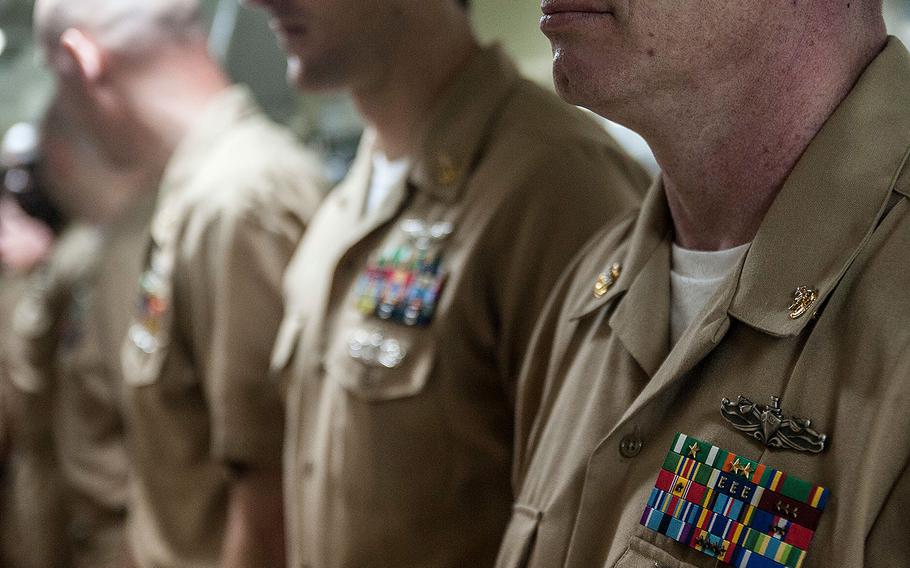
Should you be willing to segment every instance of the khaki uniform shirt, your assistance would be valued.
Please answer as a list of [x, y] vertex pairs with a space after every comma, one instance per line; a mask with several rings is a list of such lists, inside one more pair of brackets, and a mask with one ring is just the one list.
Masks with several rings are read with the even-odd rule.
[[11, 398], [7, 392], [11, 386], [8, 379], [8, 366], [7, 362], [9, 350], [8, 344], [12, 331], [12, 320], [14, 309], [24, 291], [27, 278], [19, 274], [0, 272], [0, 566], [19, 566], [23, 562], [18, 562], [14, 554], [19, 550], [16, 520], [14, 515], [15, 505], [13, 500], [12, 479], [10, 472], [10, 436], [12, 428], [9, 404]]
[[230, 480], [228, 464], [274, 467], [280, 466], [284, 413], [279, 391], [268, 379], [269, 357], [282, 312], [280, 279], [309, 217], [321, 196], [318, 164], [295, 143], [290, 134], [267, 120], [244, 89], [230, 88], [214, 101], [177, 149], [165, 171], [151, 228], [151, 240], [138, 295], [138, 309], [122, 351], [131, 464], [135, 471], [131, 517], [131, 542], [142, 567], [218, 567], [225, 527]]
[[[8, 363], [10, 338], [13, 334], [13, 315], [15, 308], [26, 288], [27, 276], [10, 273], [4, 273], [0, 269], [0, 464], [5, 464], [6, 453], [9, 449], [10, 417], [8, 416], [7, 397], [4, 387], [8, 384]], [[0, 465], [0, 470], [4, 467]]]
[[[720, 561], [641, 525], [663, 465], [678, 432], [694, 437], [694, 455], [707, 464], [711, 445], [743, 457], [737, 469], [726, 463], [739, 487], [761, 467], [829, 489], [826, 506], [819, 516], [820, 497], [793, 503], [769, 490], [745, 492], [773, 499], [748, 511], [754, 519], [770, 514], [781, 529], [772, 540], [743, 515], [740, 536], [754, 529], [764, 552], [749, 549], [745, 541], [702, 541], [743, 557], [750, 551], [748, 566], [776, 566], [756, 557], [785, 549], [779, 541], [815, 532], [801, 567], [903, 567], [910, 556], [910, 536], [903, 517], [910, 504], [910, 271], [910, 173], [907, 160], [910, 138], [910, 54], [892, 38], [804, 152], [768, 212], [743, 261], [671, 351], [669, 343], [669, 278], [672, 225], [662, 185], [653, 186], [640, 212], [599, 235], [566, 274], [541, 321], [524, 371], [519, 436], [524, 442], [515, 475], [520, 490], [498, 562], [499, 568], [610, 567], [620, 568], [718, 566]], [[828, 436], [821, 454], [771, 446], [733, 426], [721, 413], [723, 397], [737, 403], [739, 395], [773, 408], [771, 396], [780, 398], [781, 417], [809, 418], [812, 429]], [[820, 441], [799, 425], [777, 423], [773, 409], [764, 415], [767, 440]], [[695, 474], [683, 472], [679, 494], [686, 493]], [[799, 552], [788, 552], [787, 566], [798, 565]], [[732, 487], [729, 481], [713, 485], [716, 495]], [[705, 536], [691, 528], [691, 543]], [[794, 289], [807, 287], [795, 302]], [[689, 458], [689, 442], [680, 455]]]
[[365, 213], [373, 149], [372, 134], [368, 134], [348, 178], [333, 192], [313, 222], [284, 280], [287, 310], [272, 362], [290, 386], [286, 467], [286, 487], [292, 567], [457, 567], [490, 565], [509, 514], [514, 382], [532, 326], [550, 289], [578, 247], [602, 224], [636, 204], [646, 177], [591, 120], [522, 78], [497, 48], [479, 52], [444, 95], [411, 161], [410, 177], [373, 210]]
[[149, 224], [154, 204], [153, 194], [138, 199], [123, 217], [104, 229], [92, 275], [76, 285], [66, 319], [57, 358], [59, 370], [55, 409], [55, 440], [65, 486], [70, 518], [68, 535], [72, 538], [73, 566], [88, 568], [121, 568], [128, 565], [129, 557], [126, 530], [129, 493], [129, 470], [126, 448], [122, 396], [123, 385], [119, 351], [133, 312], [135, 292], [147, 243]]
[[[126, 330], [147, 237], [152, 202], [145, 198], [130, 214], [103, 231], [86, 228], [73, 229], [61, 238], [48, 265], [33, 279], [30, 292], [18, 308], [13, 375], [20, 421], [27, 430], [17, 437], [19, 458], [14, 469], [20, 493], [17, 506], [21, 509], [35, 506], [47, 492], [39, 486], [33, 491], [34, 480], [49, 476], [59, 479], [59, 502], [48, 503], [48, 513], [65, 513], [65, 534], [50, 533], [51, 541], [67, 548], [73, 566], [90, 568], [123, 567], [128, 557], [125, 537], [128, 477], [122, 414], [120, 364], [109, 355], [117, 352]], [[26, 513], [21, 516], [23, 534], [40, 534], [47, 524], [43, 517]], [[47, 471], [38, 472], [24, 465], [45, 463]], [[36, 426], [44, 429], [37, 438]]]
[[13, 454], [11, 464], [12, 507], [18, 533], [16, 556], [27, 566], [46, 567], [70, 565], [72, 552], [71, 521], [66, 478], [61, 469], [59, 434], [76, 425], [58, 416], [64, 390], [70, 397], [74, 391], [72, 368], [64, 360], [77, 350], [83, 338], [82, 316], [86, 300], [84, 296], [95, 269], [101, 237], [95, 229], [84, 226], [75, 226], [68, 229], [59, 237], [47, 262], [29, 277], [26, 290], [15, 308], [9, 345], [8, 402], [11, 417]]

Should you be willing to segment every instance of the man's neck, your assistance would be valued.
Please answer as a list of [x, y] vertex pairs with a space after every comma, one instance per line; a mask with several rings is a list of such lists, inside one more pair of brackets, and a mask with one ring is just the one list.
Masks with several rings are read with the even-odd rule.
[[[439, 29], [432, 42], [420, 43], [419, 39], [411, 45], [402, 44], [394, 64], [388, 66], [389, 73], [380, 81], [352, 91], [353, 100], [363, 118], [376, 130], [378, 147], [392, 160], [412, 154], [416, 143], [415, 132], [423, 132], [440, 97], [465, 66], [478, 48], [476, 41], [465, 23], [447, 30]], [[419, 37], [425, 34], [415, 34]]]
[[881, 49], [883, 40], [862, 49], [837, 53], [801, 46], [804, 51], [790, 54], [789, 60], [773, 61], [708, 85], [682, 103], [668, 100], [665, 109], [654, 114], [653, 128], [642, 128], [662, 168], [664, 184], [675, 229], [675, 242], [686, 248], [700, 250], [720, 250], [744, 244], [753, 240], [764, 217], [792, 169], [813, 138], [850, 90], [861, 72]]
[[164, 57], [148, 63], [145, 69], [130, 80], [131, 97], [138, 120], [145, 128], [147, 139], [145, 145], [149, 161], [158, 162], [162, 170], [173, 152], [212, 102], [230, 83], [214, 63], [207, 59], [207, 55], [199, 54], [195, 66], [186, 60], [193, 55], [183, 55], [183, 61], [173, 62]]

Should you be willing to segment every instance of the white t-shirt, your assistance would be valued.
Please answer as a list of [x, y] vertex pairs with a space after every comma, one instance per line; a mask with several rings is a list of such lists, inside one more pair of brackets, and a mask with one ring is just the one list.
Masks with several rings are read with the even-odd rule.
[[394, 188], [405, 183], [409, 172], [410, 164], [409, 160], [405, 158], [390, 160], [381, 152], [376, 151], [372, 157], [372, 171], [365, 209], [365, 213], [369, 214], [382, 203]]
[[696, 251], [682, 248], [674, 243], [672, 249], [670, 280], [670, 321], [671, 341], [674, 346], [689, 326], [693, 324], [723, 281], [737, 265], [748, 249], [751, 243], [720, 251]]

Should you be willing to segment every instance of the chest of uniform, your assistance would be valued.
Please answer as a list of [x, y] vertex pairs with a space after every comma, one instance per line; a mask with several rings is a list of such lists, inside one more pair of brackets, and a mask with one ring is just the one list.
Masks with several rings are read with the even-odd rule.
[[325, 305], [320, 307], [326, 316], [322, 328], [324, 365], [329, 374], [357, 395], [371, 400], [397, 398], [415, 394], [424, 388], [435, 354], [435, 328], [439, 318], [444, 318], [458, 295], [457, 284], [465, 256], [460, 229], [459, 208], [428, 200], [417, 199], [403, 208], [401, 212], [351, 244], [339, 254]]
[[134, 301], [132, 321], [128, 329], [126, 342], [122, 352], [122, 360], [125, 383], [134, 386], [147, 386], [159, 381], [169, 349], [173, 333], [174, 315], [174, 272], [176, 260], [176, 248], [167, 242], [152, 241], [147, 257], [145, 267], [141, 273]]
[[409, 217], [399, 221], [381, 240], [381, 244], [366, 254], [347, 300], [366, 319], [376, 319], [410, 327], [426, 327], [432, 323], [447, 283], [453, 263], [451, 257], [455, 252], [448, 242], [454, 230], [454, 224], [448, 220], [432, 220], [415, 217]]
[[[592, 531], [588, 538], [596, 538], [597, 525], [616, 523], [624, 527], [609, 554], [625, 546], [623, 538], [645, 538], [649, 532], [662, 536], [654, 541], [663, 552], [691, 565], [702, 565], [704, 555], [737, 566], [809, 566], [836, 565], [840, 539], [856, 538], [860, 543], [870, 528], [870, 518], [856, 515], [857, 511], [875, 510], [886, 496], [908, 454], [907, 419], [899, 416], [890, 400], [899, 395], [893, 382], [875, 366], [845, 369], [830, 353], [824, 322], [794, 338], [773, 338], [735, 323], [717, 349], [614, 428], [598, 444], [587, 467], [578, 532]], [[605, 501], [625, 491], [627, 498], [622, 508], [608, 507]], [[633, 438], [645, 448], [634, 456], [623, 452]], [[619, 513], [623, 519], [607, 520], [604, 511]], [[849, 334], [842, 340], [863, 342]]]
[[94, 307], [95, 296], [92, 283], [81, 281], [74, 285], [69, 296], [69, 301], [62, 316], [60, 326], [58, 355], [64, 365], [71, 364], [78, 355], [80, 348], [86, 347], [88, 336], [91, 311]]

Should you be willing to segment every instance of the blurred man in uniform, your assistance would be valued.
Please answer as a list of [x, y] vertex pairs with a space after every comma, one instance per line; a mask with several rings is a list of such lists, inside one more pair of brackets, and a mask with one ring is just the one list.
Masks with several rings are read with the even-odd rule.
[[[5, 315], [2, 377], [3, 412], [9, 446], [5, 487], [7, 493], [3, 509], [4, 551], [13, 567], [68, 567], [69, 553], [65, 540], [66, 522], [62, 497], [62, 486], [53, 445], [51, 400], [43, 386], [47, 384], [52, 358], [52, 338], [65, 302], [67, 286], [86, 259], [85, 232], [66, 228], [62, 215], [49, 199], [47, 189], [37, 182], [36, 167], [39, 160], [39, 132], [33, 124], [21, 123], [11, 127], [4, 137], [0, 158], [3, 168], [3, 194], [0, 198], [0, 255], [4, 268], [4, 302], [9, 310]], [[67, 264], [60, 259], [72, 257]]]
[[62, 372], [60, 359], [66, 357], [77, 338], [69, 335], [76, 331], [72, 318], [76, 306], [73, 298], [91, 276], [100, 241], [98, 232], [90, 226], [75, 224], [66, 228], [56, 240], [49, 259], [30, 275], [23, 296], [14, 310], [9, 350], [7, 404], [10, 413], [13, 474], [14, 516], [18, 528], [20, 556], [28, 567], [66, 567], [72, 565], [71, 528], [66, 499], [66, 482], [57, 450], [59, 429], [56, 413], [60, 405], [60, 385], [71, 378]]
[[580, 112], [522, 78], [500, 48], [478, 47], [464, 3], [453, 0], [333, 0], [328, 2], [260, 0], [272, 13], [289, 54], [292, 77], [303, 90], [348, 90], [369, 127], [352, 170], [317, 215], [285, 278], [287, 310], [272, 362], [289, 387], [286, 484], [291, 560], [294, 567], [455, 567], [491, 565], [509, 513], [513, 407], [517, 373], [532, 326], [552, 285], [578, 247], [601, 225], [635, 205], [647, 178], [604, 132]]
[[[125, 536], [127, 500], [127, 467], [124, 443], [119, 366], [105, 365], [104, 354], [118, 349], [127, 324], [113, 342], [98, 324], [98, 311], [106, 309], [108, 298], [96, 293], [100, 284], [116, 275], [104, 273], [109, 262], [99, 262], [101, 254], [115, 242], [119, 245], [131, 233], [117, 230], [112, 221], [134, 202], [143, 175], [139, 167], [130, 172], [115, 172], [54, 106], [44, 120], [34, 164], [26, 169], [30, 180], [14, 193], [23, 204], [36, 204], [42, 194], [50, 205], [30, 209], [58, 209], [72, 221], [55, 241], [50, 257], [31, 273], [12, 320], [9, 353], [7, 403], [11, 420], [13, 506], [8, 512], [18, 529], [19, 566], [123, 567], [129, 565]], [[142, 248], [136, 246], [131, 253], [133, 278], [120, 295], [131, 293], [138, 277]], [[147, 228], [132, 214], [128, 230], [145, 236]], [[144, 219], [150, 217], [150, 206], [144, 206]], [[116, 274], [125, 271], [118, 263]]]
[[[68, 544], [72, 566], [88, 568], [115, 568], [131, 565], [126, 536], [128, 497], [128, 470], [121, 396], [122, 384], [118, 352], [128, 326], [131, 302], [142, 264], [156, 186], [140, 163], [127, 170], [113, 169], [56, 105], [52, 107], [44, 121], [38, 179], [61, 209], [84, 227], [77, 232], [86, 234], [82, 248], [58, 244], [51, 267], [74, 265], [59, 301], [37, 306], [60, 321], [52, 333], [35, 336], [48, 343], [49, 358], [47, 384], [40, 390], [51, 399], [53, 446], [61, 482], [67, 529], [55, 542]], [[24, 419], [35, 420], [40, 412], [31, 411]], [[40, 369], [44, 360], [39, 358], [35, 365]]]
[[65, 100], [115, 163], [146, 163], [161, 176], [137, 297], [138, 308], [122, 352], [129, 455], [135, 476], [131, 502], [131, 543], [136, 560], [141, 567], [280, 566], [284, 560], [280, 475], [283, 412], [278, 388], [267, 377], [269, 355], [281, 314], [280, 277], [320, 196], [318, 164], [297, 146], [290, 134], [265, 119], [245, 89], [231, 86], [207, 51], [194, 0], [89, 0], [83, 1], [43, 0], [36, 3], [36, 25]]
[[847, 2], [578, 2], [545, 0], [541, 26], [554, 45], [554, 76], [563, 97], [644, 134], [663, 170], [639, 212], [602, 231], [571, 266], [539, 324], [522, 376], [519, 458], [515, 475], [520, 491], [498, 563], [499, 568], [717, 566], [719, 562], [742, 567], [880, 567], [904, 565], [910, 554], [910, 535], [903, 520], [910, 502], [910, 359], [910, 271], [906, 270], [910, 247], [910, 55], [898, 40], [886, 37], [880, 0]]

